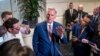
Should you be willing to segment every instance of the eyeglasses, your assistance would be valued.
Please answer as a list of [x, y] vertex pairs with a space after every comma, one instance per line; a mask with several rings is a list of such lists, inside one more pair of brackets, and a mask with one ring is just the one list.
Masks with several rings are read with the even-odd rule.
[[15, 27], [17, 28], [13, 28], [11, 29], [20, 30], [20, 27]]

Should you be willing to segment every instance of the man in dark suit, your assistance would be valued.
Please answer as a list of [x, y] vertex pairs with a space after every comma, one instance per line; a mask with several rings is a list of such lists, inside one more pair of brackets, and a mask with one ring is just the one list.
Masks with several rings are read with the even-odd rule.
[[[70, 26], [75, 23], [74, 22], [74, 21], [77, 17], [77, 10], [75, 9], [74, 8], [73, 2], [70, 2], [69, 5], [69, 7], [65, 12], [64, 16], [66, 21], [65, 26], [68, 27], [66, 26]], [[70, 31], [67, 31], [67, 36], [69, 41], [69, 39]]]
[[75, 22], [80, 23], [80, 20], [86, 15], [88, 15], [88, 13], [84, 11], [83, 10], [83, 6], [84, 5], [80, 4], [78, 6], [78, 14], [76, 20], [75, 18]]
[[[92, 39], [92, 41], [97, 45], [94, 45], [94, 46], [99, 48], [100, 50], [100, 18], [99, 11], [99, 7], [95, 8], [94, 9], [92, 18], [91, 25], [94, 31], [94, 33]], [[99, 53], [97, 52], [93, 52], [93, 56], [100, 56], [100, 51]]]
[[75, 56], [90, 56], [90, 46], [88, 44], [89, 40], [91, 39], [92, 33], [93, 32], [90, 26], [89, 25], [90, 20], [90, 16], [86, 15], [87, 16], [83, 16], [85, 17], [81, 20], [80, 24], [78, 23], [74, 25], [73, 24], [72, 31], [72, 37], [73, 35], [72, 40], [72, 44], [74, 55]]
[[47, 15], [47, 20], [36, 25], [33, 37], [33, 41], [32, 39], [33, 42], [33, 46], [35, 53], [36, 56], [61, 56], [62, 55], [60, 51], [59, 50], [59, 39], [62, 43], [66, 43], [67, 41], [67, 40], [64, 34], [64, 30], [61, 24], [58, 23], [54, 21], [55, 17], [56, 17], [56, 13], [57, 13], [55, 9], [53, 8], [49, 8]]
[[99, 19], [99, 12], [98, 8], [94, 8], [92, 18], [91, 25], [93, 28], [95, 32], [96, 24], [97, 26], [97, 22]]

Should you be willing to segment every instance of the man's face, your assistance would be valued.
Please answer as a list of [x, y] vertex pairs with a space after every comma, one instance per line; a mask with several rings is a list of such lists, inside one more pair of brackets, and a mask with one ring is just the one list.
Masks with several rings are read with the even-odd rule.
[[72, 9], [73, 9], [73, 4], [69, 4], [69, 8]]
[[81, 25], [85, 26], [89, 24], [90, 20], [90, 19], [85, 16], [81, 21]]
[[81, 12], [83, 11], [83, 7], [79, 6], [81, 7], [78, 7], [78, 11]]
[[96, 8], [93, 10], [93, 14], [96, 15], [98, 14], [98, 9]]
[[81, 25], [84, 26], [87, 24], [85, 22], [82, 18], [81, 20]]
[[11, 15], [6, 15], [3, 20], [4, 22], [10, 18], [14, 17]]
[[19, 33], [20, 29], [20, 23], [15, 23], [17, 24], [14, 24], [12, 29], [12, 33], [15, 34]]
[[56, 16], [56, 12], [53, 10], [49, 10], [51, 11], [48, 11], [47, 17], [47, 21], [48, 23], [52, 23], [54, 20]]

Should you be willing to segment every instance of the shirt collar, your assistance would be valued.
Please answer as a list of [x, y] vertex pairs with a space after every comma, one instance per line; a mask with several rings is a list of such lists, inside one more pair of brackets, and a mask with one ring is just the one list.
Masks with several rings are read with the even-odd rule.
[[51, 23], [47, 23], [47, 25], [49, 25], [53, 26], [53, 22]]

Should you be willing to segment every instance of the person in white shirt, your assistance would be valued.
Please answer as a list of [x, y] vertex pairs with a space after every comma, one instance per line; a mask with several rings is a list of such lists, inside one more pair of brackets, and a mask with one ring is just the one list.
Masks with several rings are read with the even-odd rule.
[[[21, 37], [22, 39], [28, 35], [30, 36], [30, 33], [31, 32], [29, 27], [29, 25], [27, 21], [24, 21], [25, 23], [22, 22], [22, 24], [21, 25], [24, 24], [24, 27], [20, 26], [21, 28], [18, 34], [16, 34], [17, 36]], [[12, 19], [13, 15], [12, 15], [12, 12], [9, 11], [5, 11], [1, 13], [1, 18], [2, 18], [4, 24], [5, 21], [7, 21], [8, 19]], [[7, 30], [5, 28], [3, 25], [0, 26], [0, 44], [2, 44], [4, 40], [3, 40], [4, 38], [3, 38], [3, 35], [6, 33]], [[26, 24], [27, 24], [27, 25]], [[3, 29], [2, 29], [3, 28]], [[23, 37], [23, 38], [22, 37]]]
[[9, 19], [6, 21], [5, 21], [3, 25], [4, 25], [7, 30], [8, 31], [4, 34], [3, 38], [4, 36], [4, 42], [14, 39], [17, 39], [15, 38], [19, 39], [22, 46], [24, 45], [24, 43], [20, 30], [20, 25], [19, 20], [18, 20], [15, 18], [11, 18]]

